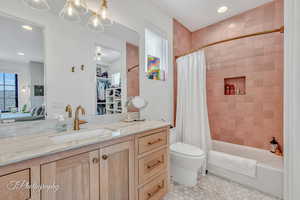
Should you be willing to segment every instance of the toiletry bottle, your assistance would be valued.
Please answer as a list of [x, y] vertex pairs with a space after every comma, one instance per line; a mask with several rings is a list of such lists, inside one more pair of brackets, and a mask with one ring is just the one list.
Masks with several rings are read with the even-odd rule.
[[275, 137], [274, 136], [271, 142], [270, 140], [271, 147], [271, 151], [272, 153], [276, 153], [276, 152], [278, 148], [278, 142], [277, 142]]
[[227, 84], [225, 86], [225, 95], [230, 95], [230, 86], [231, 85]]

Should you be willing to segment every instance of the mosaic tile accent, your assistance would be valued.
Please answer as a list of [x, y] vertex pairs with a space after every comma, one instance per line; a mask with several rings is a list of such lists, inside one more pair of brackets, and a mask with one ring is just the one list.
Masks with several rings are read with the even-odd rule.
[[256, 190], [250, 189], [239, 184], [231, 181], [229, 181], [213, 175], [207, 175], [206, 177], [201, 177], [198, 183], [195, 187], [187, 187], [180, 185], [176, 183], [172, 183], [170, 190], [171, 190], [163, 200], [280, 200], [277, 198], [271, 197]]

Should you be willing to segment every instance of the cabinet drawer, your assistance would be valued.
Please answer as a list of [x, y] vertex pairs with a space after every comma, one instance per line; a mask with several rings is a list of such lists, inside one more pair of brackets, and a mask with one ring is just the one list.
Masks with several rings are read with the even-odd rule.
[[163, 175], [152, 181], [141, 188], [139, 190], [139, 200], [160, 200], [164, 197], [167, 192], [167, 183], [168, 183], [166, 174], [163, 174]]
[[[0, 199], [11, 200], [25, 200], [30, 199], [30, 189], [25, 188], [26, 183], [30, 184], [30, 170], [28, 169], [26, 170], [20, 171], [18, 172], [3, 176], [0, 177], [0, 192], [1, 196]], [[20, 188], [21, 184], [22, 185], [24, 186]]]
[[139, 173], [139, 184], [141, 184], [148, 180], [151, 177], [167, 169], [167, 162], [168, 164], [167, 155], [167, 149], [162, 149], [162, 150], [152, 153], [140, 159], [139, 159], [138, 163]]
[[138, 139], [138, 150], [139, 154], [146, 153], [144, 152], [150, 151], [154, 149], [167, 144], [167, 133], [166, 131], [162, 131], [162, 132], [155, 133], [151, 135], [145, 136]]

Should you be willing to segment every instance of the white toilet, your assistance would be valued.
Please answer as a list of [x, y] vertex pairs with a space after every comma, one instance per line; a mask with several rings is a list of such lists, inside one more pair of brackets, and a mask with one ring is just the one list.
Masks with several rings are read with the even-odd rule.
[[171, 166], [171, 175], [174, 181], [180, 184], [188, 186], [194, 186], [197, 184], [198, 172], [205, 167], [206, 163], [206, 156], [204, 152], [199, 148], [192, 145], [181, 143], [176, 143], [176, 133], [175, 129], [172, 129], [170, 135], [171, 144], [170, 148]]

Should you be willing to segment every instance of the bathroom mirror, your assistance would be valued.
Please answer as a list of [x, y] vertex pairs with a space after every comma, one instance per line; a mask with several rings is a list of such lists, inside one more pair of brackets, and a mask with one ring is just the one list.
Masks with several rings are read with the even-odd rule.
[[[115, 40], [120, 42], [121, 48], [111, 47], [100, 44], [96, 44], [94, 49], [95, 53], [94, 59], [96, 63], [96, 95], [97, 109], [96, 115], [106, 115], [119, 114], [127, 112], [127, 107], [124, 105], [128, 98], [139, 95], [139, 49], [138, 45], [139, 41], [139, 35], [134, 31], [120, 24], [116, 23], [111, 27], [107, 28], [104, 33], [117, 39]], [[132, 112], [136, 110], [128, 110]]]
[[[73, 113], [80, 104], [84, 109], [87, 118], [91, 116], [122, 114], [127, 112], [125, 105], [128, 97], [139, 96], [139, 33], [117, 22], [104, 28], [103, 32], [92, 30], [85, 24], [92, 13], [88, 13], [83, 16], [80, 23], [76, 23], [68, 21], [59, 16], [64, 1], [55, 1], [51, 3], [51, 11], [42, 13], [24, 6], [26, 15], [15, 16], [10, 13], [0, 13], [1, 17], [0, 23], [1, 27], [0, 36], [0, 99], [0, 108], [1, 112], [0, 123], [38, 120], [43, 119], [56, 119], [61, 116], [67, 119], [66, 106], [71, 105]], [[99, 80], [108, 79], [110, 87], [106, 87], [99, 99]], [[112, 91], [113, 99], [107, 99], [108, 89]]]
[[46, 112], [44, 102], [45, 89], [44, 88], [44, 48], [43, 29], [31, 23], [0, 15], [0, 25], [1, 29], [0, 34], [0, 110], [0, 123], [4, 122], [25, 121], [40, 120], [45, 118]]
[[122, 65], [121, 58], [121, 52], [119, 51], [104, 47], [100, 45], [96, 45], [95, 50], [97, 64], [96, 68], [97, 88], [97, 114], [100, 115], [113, 114], [117, 114], [122, 113], [122, 86], [121, 69]]

